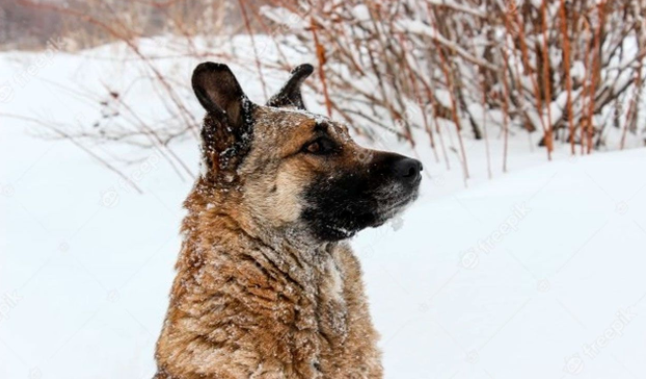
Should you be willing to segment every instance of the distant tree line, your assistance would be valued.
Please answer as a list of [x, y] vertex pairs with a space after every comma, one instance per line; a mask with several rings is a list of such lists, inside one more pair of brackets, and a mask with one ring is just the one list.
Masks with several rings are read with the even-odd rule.
[[[243, 27], [239, 3], [235, 1], [217, 0], [140, 0], [136, 1], [118, 0], [3, 0], [0, 4], [0, 50], [18, 49], [23, 50], [43, 49], [52, 38], [67, 38], [74, 42], [74, 48], [80, 49], [127, 38], [148, 37], [167, 33], [188, 36], [199, 34], [235, 33]], [[250, 11], [258, 8], [257, 1], [245, 1], [245, 5]], [[114, 33], [107, 32], [105, 26], [113, 27]]]

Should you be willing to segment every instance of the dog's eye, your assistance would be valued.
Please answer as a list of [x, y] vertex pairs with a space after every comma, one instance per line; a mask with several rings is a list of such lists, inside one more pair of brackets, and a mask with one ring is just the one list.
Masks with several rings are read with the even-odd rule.
[[309, 143], [304, 146], [304, 151], [311, 154], [322, 155], [330, 153], [334, 151], [336, 146], [335, 146], [334, 142], [327, 138], [321, 137], [314, 141]]

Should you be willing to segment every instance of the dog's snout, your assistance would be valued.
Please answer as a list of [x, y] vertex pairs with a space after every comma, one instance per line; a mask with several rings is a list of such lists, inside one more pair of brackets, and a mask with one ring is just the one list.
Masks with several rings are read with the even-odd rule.
[[421, 162], [415, 159], [403, 157], [392, 164], [392, 171], [395, 177], [399, 178], [409, 181], [416, 181], [421, 177], [420, 173], [423, 169]]
[[409, 185], [412, 189], [419, 184], [422, 178], [420, 173], [423, 169], [422, 163], [418, 160], [394, 153], [386, 152], [379, 152], [374, 155], [374, 159], [371, 166], [371, 171], [376, 179], [380, 178], [392, 181], [394, 180], [403, 184]]

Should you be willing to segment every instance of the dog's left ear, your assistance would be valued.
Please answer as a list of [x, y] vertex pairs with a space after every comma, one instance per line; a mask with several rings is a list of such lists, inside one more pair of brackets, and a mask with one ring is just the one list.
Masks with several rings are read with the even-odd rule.
[[303, 64], [294, 68], [291, 72], [292, 75], [286, 84], [282, 87], [280, 91], [269, 99], [266, 105], [274, 107], [295, 107], [299, 109], [305, 110], [300, 88], [304, 80], [311, 75], [314, 70], [313, 66], [309, 64]]
[[197, 65], [192, 77], [192, 84], [196, 97], [207, 112], [201, 132], [204, 159], [206, 166], [212, 174], [229, 173], [234, 173], [237, 165], [249, 151], [253, 125], [251, 114], [254, 106], [244, 93], [236, 78], [227, 65], [219, 63], [207, 62]]
[[197, 66], [192, 77], [192, 86], [198, 99], [201, 104], [209, 114], [215, 117], [221, 122], [232, 127], [238, 127], [244, 122], [243, 105], [247, 98], [234, 75], [227, 65], [218, 63], [206, 62]]

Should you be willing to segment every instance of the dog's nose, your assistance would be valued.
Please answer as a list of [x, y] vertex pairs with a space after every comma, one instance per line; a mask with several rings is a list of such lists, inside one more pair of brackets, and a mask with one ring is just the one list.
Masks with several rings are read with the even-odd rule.
[[420, 172], [421, 172], [423, 168], [421, 162], [415, 159], [403, 157], [395, 162], [392, 167], [393, 173], [396, 177], [412, 182], [418, 180], [421, 176]]

